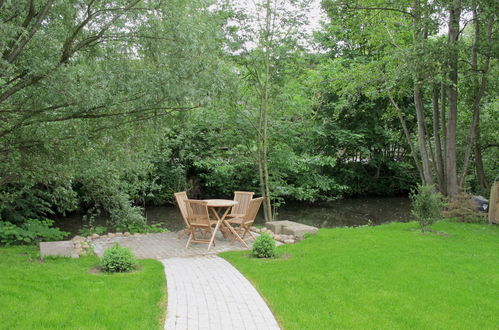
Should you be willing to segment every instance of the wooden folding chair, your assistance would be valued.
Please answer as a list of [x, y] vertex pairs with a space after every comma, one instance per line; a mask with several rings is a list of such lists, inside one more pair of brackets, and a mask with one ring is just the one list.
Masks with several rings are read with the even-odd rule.
[[[184, 202], [186, 203], [189, 238], [187, 243], [186, 248], [192, 243], [202, 243], [209, 244], [212, 237], [215, 233], [212, 229], [212, 226], [217, 224], [217, 220], [210, 220], [206, 201], [196, 200], [189, 200], [189, 199]], [[205, 239], [204, 236], [206, 233], [210, 233], [210, 239]], [[201, 238], [197, 237], [196, 238], [196, 234], [201, 234]]]
[[238, 204], [232, 207], [231, 212], [231, 213], [227, 215], [227, 218], [239, 218], [243, 217], [246, 213], [250, 202], [254, 194], [254, 192], [235, 191], [234, 194], [234, 200], [238, 202]]
[[180, 233], [177, 238], [179, 239], [183, 237], [184, 235], [188, 235], [189, 233], [189, 224], [187, 220], [188, 213], [187, 210], [187, 206], [185, 202], [185, 201], [189, 199], [185, 191], [181, 192], [178, 192], [174, 194], [176, 200], [177, 206], [178, 206], [183, 219], [186, 225], [186, 229], [181, 232]]
[[[255, 240], [255, 236], [251, 233], [250, 229], [256, 217], [263, 200], [263, 197], [250, 200], [247, 209], [246, 213], [241, 217], [233, 218], [226, 220], [232, 225], [238, 225], [237, 229], [242, 233], [241, 238], [243, 239], [248, 234]], [[235, 236], [232, 240], [233, 241], [235, 240]]]

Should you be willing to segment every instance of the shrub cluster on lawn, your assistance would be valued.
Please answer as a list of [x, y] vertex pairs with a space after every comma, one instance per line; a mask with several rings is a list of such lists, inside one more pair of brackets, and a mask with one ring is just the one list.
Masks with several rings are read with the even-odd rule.
[[423, 233], [427, 231], [429, 226], [436, 221], [441, 218], [443, 209], [445, 205], [444, 198], [440, 193], [436, 192], [434, 187], [429, 185], [418, 185], [416, 189], [411, 192], [410, 197], [412, 204], [412, 212], [419, 224]]
[[0, 221], [0, 245], [26, 244], [25, 245], [35, 244], [41, 241], [55, 241], [64, 239], [69, 233], [62, 231], [58, 228], [51, 228], [53, 221], [48, 219], [43, 220], [29, 219], [19, 227], [9, 221]]
[[259, 258], [272, 258], [276, 256], [276, 248], [274, 239], [267, 234], [264, 233], [257, 237], [253, 244], [252, 253], [253, 256]]
[[120, 246], [117, 242], [114, 245], [106, 250], [101, 261], [101, 266], [103, 271], [111, 273], [118, 272], [128, 272], [136, 269], [137, 262], [135, 257], [130, 249]]

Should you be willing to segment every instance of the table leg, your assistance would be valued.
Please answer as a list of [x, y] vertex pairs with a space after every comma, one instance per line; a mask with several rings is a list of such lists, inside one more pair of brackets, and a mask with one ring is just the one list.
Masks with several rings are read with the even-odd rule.
[[213, 232], [209, 245], [207, 250], [209, 250], [214, 242], [215, 236], [217, 231], [220, 227], [225, 218], [228, 213], [230, 208], [227, 208], [223, 214], [222, 217], [219, 216], [215, 209], [216, 208], [210, 208], [217, 219], [217, 223], [214, 231]]

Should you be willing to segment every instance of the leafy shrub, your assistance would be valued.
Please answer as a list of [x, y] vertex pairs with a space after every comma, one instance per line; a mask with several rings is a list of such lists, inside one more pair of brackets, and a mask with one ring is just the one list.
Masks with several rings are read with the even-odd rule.
[[120, 223], [116, 225], [116, 229], [117, 231], [128, 232], [132, 234], [137, 233], [157, 233], [166, 232], [169, 230], [161, 226], [163, 225], [159, 223], [150, 225], [146, 224], [134, 223]]
[[55, 241], [64, 239], [69, 233], [62, 231], [57, 228], [51, 228], [53, 221], [48, 219], [42, 220], [28, 219], [25, 223], [20, 226], [17, 226], [9, 222], [4, 221], [0, 221], [0, 245], [23, 244], [35, 244], [41, 241]]
[[136, 268], [137, 262], [135, 257], [130, 249], [123, 247], [116, 243], [105, 251], [101, 261], [101, 266], [103, 271], [111, 273], [118, 272], [128, 272], [133, 270]]
[[410, 197], [412, 204], [412, 212], [419, 224], [423, 233], [427, 231], [429, 226], [436, 221], [442, 216], [442, 211], [444, 207], [444, 202], [443, 197], [440, 193], [436, 192], [433, 186], [425, 185], [418, 185], [416, 189], [411, 192]]
[[84, 225], [83, 228], [79, 229], [78, 232], [80, 236], [89, 236], [93, 234], [103, 235], [104, 234], [108, 232], [108, 228], [103, 226], [94, 226]]
[[253, 256], [259, 258], [272, 258], [276, 256], [276, 248], [274, 239], [267, 234], [264, 233], [257, 237], [253, 244], [252, 253]]
[[445, 217], [452, 218], [456, 220], [461, 222], [472, 223], [487, 223], [486, 213], [477, 210], [477, 205], [473, 200], [473, 196], [468, 194], [460, 194], [449, 202], [447, 206], [447, 210], [443, 213]]

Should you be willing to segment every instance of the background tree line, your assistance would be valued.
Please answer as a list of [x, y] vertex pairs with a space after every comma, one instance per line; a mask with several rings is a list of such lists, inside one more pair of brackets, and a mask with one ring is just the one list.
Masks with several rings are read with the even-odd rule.
[[322, 1], [330, 20], [315, 36], [313, 42], [321, 51], [312, 50], [312, 38], [301, 33], [306, 22], [301, 14], [308, 2], [262, 1], [255, 14], [233, 4], [210, 1], [83, 1], [5, 1], [0, 1], [0, 219], [15, 222], [67, 212], [107, 213], [114, 224], [144, 224], [141, 206], [171, 203], [173, 192], [189, 188], [191, 196], [230, 197], [235, 189], [259, 191], [268, 199], [265, 218], [272, 218], [272, 208], [286, 201], [316, 202], [345, 196], [406, 194], [416, 182], [437, 183], [441, 191], [452, 196], [463, 188], [483, 195], [497, 173], [498, 144], [497, 121], [497, 5], [494, 1], [449, 2], [389, 1]]

